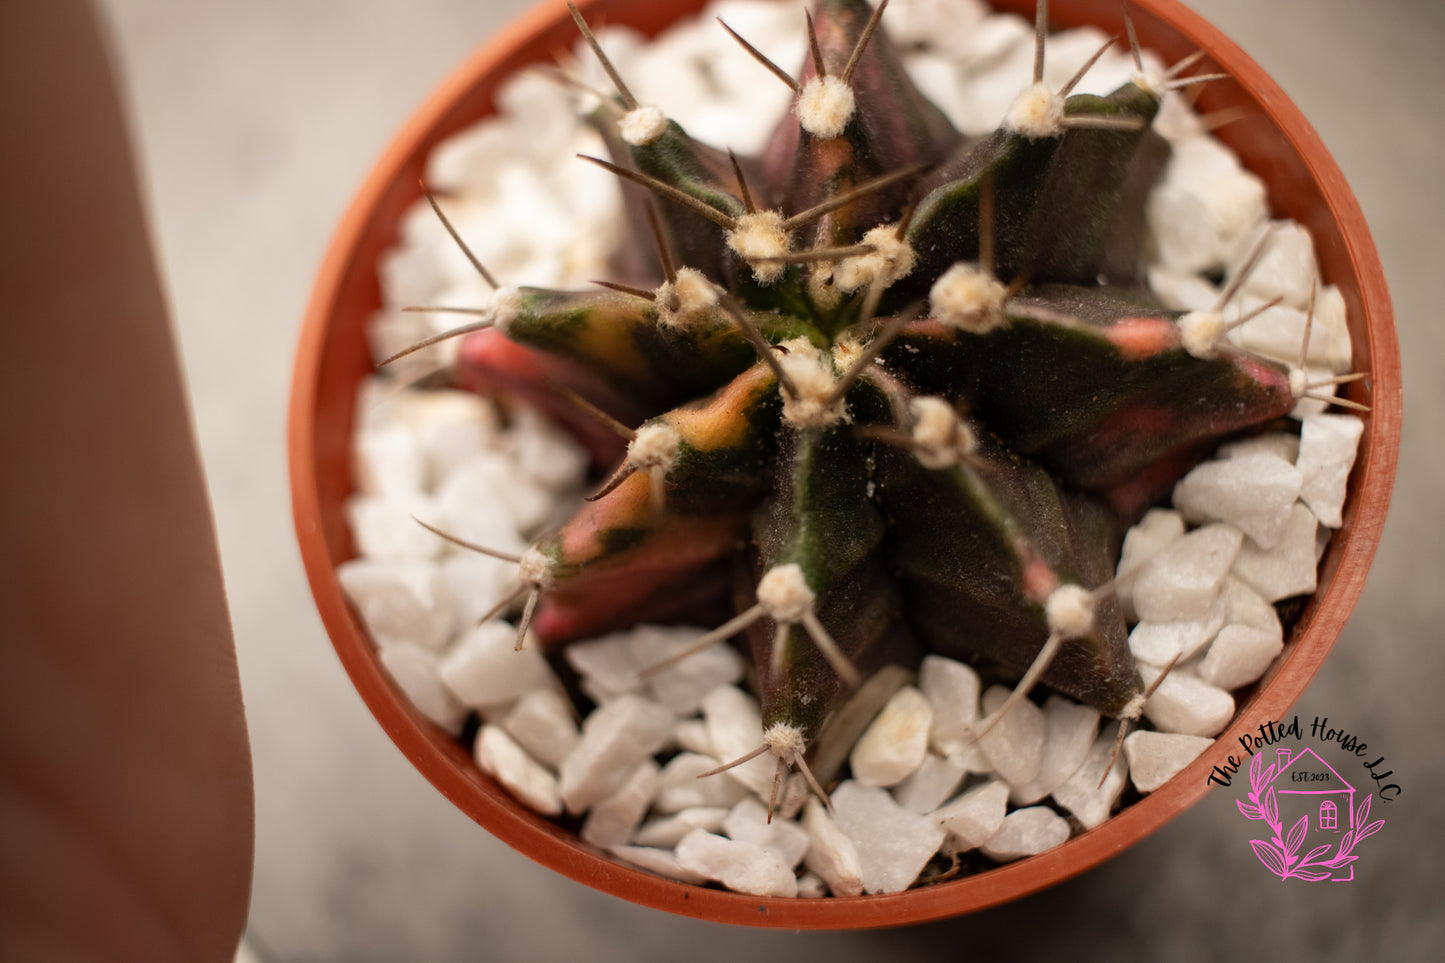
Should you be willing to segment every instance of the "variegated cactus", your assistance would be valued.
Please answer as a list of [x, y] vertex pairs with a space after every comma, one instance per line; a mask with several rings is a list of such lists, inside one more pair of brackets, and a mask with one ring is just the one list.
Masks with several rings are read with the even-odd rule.
[[910, 83], [876, 10], [863, 0], [817, 0], [809, 22], [812, 53], [796, 78], [738, 39], [797, 96], [761, 157], [740, 158], [693, 140], [679, 124], [634, 99], [615, 67], [603, 60], [617, 88], [593, 115], [613, 158], [587, 158], [624, 178], [633, 224], [643, 232], [655, 277], [581, 292], [501, 287], [461, 343], [455, 379], [476, 390], [517, 392], [541, 404], [585, 438], [611, 477], [569, 522], [520, 557], [522, 621], [549, 647], [641, 622], [715, 620], [700, 646], [745, 636], [763, 706], [766, 750], [802, 769], [823, 722], [871, 672], [939, 651], [1016, 682], [1018, 698], [1038, 682], [1118, 718], [1137, 717], [1144, 693], [1111, 588], [1122, 530], [1222, 437], [1288, 413], [1306, 388], [1295, 370], [1243, 353], [1226, 342], [1222, 310], [1180, 316], [1162, 308], [1144, 286], [1144, 200], [1169, 151], [1149, 126], [1165, 89], [1206, 78], [1144, 75], [1103, 98], [1043, 85], [1043, 2], [1034, 76], [994, 134], [968, 140]]

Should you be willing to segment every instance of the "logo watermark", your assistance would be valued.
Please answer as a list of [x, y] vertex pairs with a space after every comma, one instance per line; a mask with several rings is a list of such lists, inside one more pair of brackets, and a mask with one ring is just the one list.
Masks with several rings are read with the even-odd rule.
[[[1395, 773], [1385, 768], [1385, 756], [1366, 762], [1368, 746], [1347, 731], [1330, 726], [1328, 717], [1315, 717], [1306, 731], [1297, 715], [1289, 721], [1268, 721], [1238, 739], [1246, 754], [1238, 758], [1230, 754], [1224, 766], [1215, 766], [1207, 782], [1228, 788], [1247, 759], [1248, 789], [1234, 803], [1247, 820], [1264, 823], [1269, 836], [1248, 841], [1260, 863], [1277, 877], [1315, 882], [1353, 880], [1360, 844], [1380, 831], [1386, 821], [1370, 818], [1373, 799], [1388, 802], [1402, 794], [1400, 784], [1388, 781]], [[1349, 765], [1349, 759], [1363, 764], [1364, 777]]]

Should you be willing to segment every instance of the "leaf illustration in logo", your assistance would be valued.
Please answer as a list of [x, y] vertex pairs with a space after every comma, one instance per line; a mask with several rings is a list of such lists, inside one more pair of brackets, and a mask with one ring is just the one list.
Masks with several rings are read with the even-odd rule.
[[1259, 807], [1252, 804], [1246, 803], [1240, 800], [1236, 800], [1237, 809], [1247, 818], [1251, 820], [1261, 820], [1265, 818]]
[[1354, 824], [1356, 828], [1364, 826], [1369, 815], [1372, 796], [1368, 794], [1364, 796], [1356, 810]]
[[1307, 881], [1321, 881], [1329, 879], [1331, 875], [1330, 873], [1322, 870], [1303, 869], [1295, 871], [1292, 875], [1296, 878], [1303, 879]]
[[1308, 826], [1308, 816], [1301, 816], [1297, 822], [1293, 825], [1285, 841], [1287, 862], [1292, 861], [1304, 839]]
[[1256, 795], [1264, 782], [1263, 775], [1264, 755], [1255, 755], [1250, 763], [1249, 772], [1251, 788]]
[[1249, 842], [1259, 860], [1278, 877], [1285, 878], [1287, 872], [1282, 858], [1271, 842], [1256, 839]]
[[1378, 832], [1384, 823], [1383, 818], [1361, 829], [1355, 839], [1356, 843]]
[[1307, 864], [1323, 854], [1330, 849], [1330, 844], [1323, 844], [1313, 849], [1307, 853], [1302, 862]]
[[1274, 787], [1270, 786], [1266, 791], [1263, 798], [1263, 808], [1267, 820], [1272, 827], [1279, 827], [1280, 823], [1277, 799]]

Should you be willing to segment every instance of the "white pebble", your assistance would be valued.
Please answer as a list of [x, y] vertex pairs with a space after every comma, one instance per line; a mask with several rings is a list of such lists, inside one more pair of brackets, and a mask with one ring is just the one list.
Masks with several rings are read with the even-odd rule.
[[[960, 116], [967, 106], [957, 64], [948, 56], [920, 50], [908, 52], [905, 56], [904, 61], [910, 77], [921, 92], [959, 127], [961, 122], [953, 119]], [[890, 35], [897, 39], [897, 32], [891, 23]]]
[[1139, 792], [1148, 793], [1157, 790], [1183, 769], [1213, 743], [1212, 739], [1193, 735], [1156, 732], [1141, 730], [1131, 734], [1124, 740], [1124, 754], [1128, 760], [1131, 779]]
[[1266, 301], [1279, 297], [1285, 304], [1302, 309], [1308, 306], [1311, 294], [1318, 282], [1317, 261], [1311, 236], [1306, 228], [1292, 221], [1273, 221], [1257, 230], [1243, 244], [1234, 263], [1227, 274], [1232, 281], [1260, 239], [1268, 230], [1269, 239], [1259, 259], [1240, 290]]
[[372, 426], [365, 426], [354, 435], [352, 461], [357, 490], [370, 495], [404, 495], [423, 491], [426, 476], [425, 465], [417, 439], [406, 425], [398, 421], [386, 421]]
[[809, 836], [809, 846], [804, 859], [805, 866], [824, 880], [832, 894], [838, 896], [857, 896], [863, 893], [862, 871], [857, 846], [837, 825], [822, 804], [815, 798], [810, 798], [805, 805], [802, 823]]
[[1351, 371], [1353, 358], [1353, 346], [1348, 326], [1347, 311], [1343, 296], [1337, 286], [1331, 285], [1319, 290], [1316, 300], [1314, 317], [1317, 324], [1323, 328], [1320, 339], [1324, 353], [1317, 357], [1314, 349], [1313, 338], [1308, 360], [1337, 373]]
[[1070, 833], [1068, 822], [1048, 807], [1037, 806], [1016, 810], [1005, 817], [999, 829], [981, 848], [984, 854], [1000, 862], [1038, 854], [1059, 846], [1068, 840]]
[[1006, 782], [993, 780], [974, 787], [933, 813], [934, 820], [949, 833], [948, 843], [954, 852], [964, 852], [984, 845], [999, 829], [1007, 813], [1007, 805], [1010, 791]]
[[[1018, 78], [1028, 76], [1023, 44], [1016, 41], [1022, 41], [1033, 32], [1020, 17], [989, 17], [975, 34], [975, 49], [984, 46], [996, 46], [997, 40], [1014, 46], [999, 53], [1007, 65], [1011, 63], [1015, 66], [1004, 75], [1002, 70], [984, 71], [971, 76], [969, 84], [961, 90], [951, 107], [950, 118], [963, 133], [973, 136], [985, 135], [998, 128], [1000, 120], [1012, 105], [1022, 86]], [[999, 25], [1006, 25], [1008, 32], [989, 29]], [[1018, 31], [1011, 29], [1016, 24]]]
[[570, 666], [581, 675], [583, 691], [596, 702], [606, 703], [626, 693], [640, 693], [645, 686], [640, 673], [643, 667], [639, 664], [632, 647], [630, 633], [618, 632], [568, 645], [563, 651], [564, 657]]
[[[1175, 668], [1161, 683], [1144, 705], [1144, 713], [1161, 731], [1198, 736], [1214, 736], [1222, 732], [1234, 716], [1235, 702], [1229, 693], [1193, 675], [1186, 669]], [[1158, 668], [1141, 664], [1138, 668], [1146, 686], [1152, 686], [1162, 672]]]
[[[695, 653], [647, 677], [646, 686], [652, 697], [679, 715], [687, 715], [699, 710], [706, 695], [718, 686], [739, 682], [745, 673], [745, 661], [737, 651], [727, 644], [717, 644]], [[630, 631], [630, 647], [639, 670], [650, 668], [685, 649], [705, 633], [705, 629], [684, 627], [638, 626]]]
[[[1031, 54], [1033, 50], [1024, 51], [1024, 43], [1031, 42], [1034, 32], [1029, 20], [1015, 15], [989, 15], [954, 39], [960, 42], [953, 52], [960, 62], [973, 68], [981, 74], [987, 72], [990, 67], [1000, 67], [998, 61], [1012, 54]], [[1015, 88], [1019, 87], [1015, 76], [1006, 77]], [[998, 116], [991, 118], [992, 126], [997, 126]]]
[[[499, 113], [516, 121], [525, 123], [525, 130], [515, 133], [516, 143], [524, 158], [552, 162], [568, 144], [579, 122], [572, 99], [565, 88], [539, 72], [521, 71], [502, 84], [495, 97]], [[626, 62], [627, 47], [617, 42], [614, 27], [599, 32], [598, 36], [614, 62]], [[601, 86], [607, 82], [599, 77], [592, 86]], [[593, 61], [579, 58], [577, 62], [593, 65]]]
[[1305, 478], [1299, 495], [1321, 523], [1331, 528], [1339, 528], [1342, 523], [1342, 511], [1349, 474], [1353, 466], [1364, 423], [1357, 416], [1320, 414], [1307, 417], [1302, 421], [1299, 454], [1299, 469]]
[[730, 808], [749, 793], [747, 789], [734, 780], [724, 778], [721, 774], [703, 777], [702, 774], [716, 769], [721, 764], [714, 758], [692, 752], [682, 752], [670, 759], [662, 771], [655, 802], [655, 810], [661, 813], [674, 813], [685, 809], [701, 807], [716, 808]]
[[[1057, 89], [1068, 83], [1109, 38], [1097, 27], [1083, 26], [1071, 29], [1055, 31], [1048, 36], [1045, 63], [1044, 82]], [[1131, 78], [1135, 71], [1132, 57], [1116, 47], [1097, 60], [1075, 88], [1074, 92], [1106, 96]]]
[[674, 723], [674, 716], [663, 707], [636, 696], [628, 695], [600, 707], [585, 720], [579, 744], [563, 762], [559, 771], [562, 800], [570, 813], [580, 813], [618, 788], [634, 766], [666, 744]]
[[1276, 544], [1287, 526], [1291, 507], [1301, 492], [1302, 473], [1292, 464], [1272, 454], [1257, 452], [1204, 463], [1191, 470], [1174, 488], [1173, 502], [1187, 520], [1194, 522], [1223, 521], [1232, 524], [1262, 547], [1268, 548]]
[[1278, 544], [1271, 549], [1265, 550], [1246, 541], [1233, 564], [1233, 573], [1258, 592], [1261, 597], [1270, 602], [1297, 595], [1312, 593], [1316, 587], [1316, 558], [1315, 553], [1317, 520], [1307, 506], [1297, 502], [1292, 509], [1289, 523]]
[[793, 897], [797, 896], [797, 880], [792, 870], [771, 851], [755, 844], [731, 840], [697, 829], [683, 839], [676, 848], [679, 865], [721, 883], [731, 890], [756, 896]]
[[864, 786], [893, 786], [912, 774], [923, 762], [928, 753], [928, 742], [933, 713], [928, 699], [914, 686], [904, 686], [893, 695], [856, 744], [850, 757], [854, 778]]
[[1196, 669], [1200, 678], [1222, 689], [1231, 690], [1258, 680], [1282, 650], [1283, 644], [1280, 635], [1248, 625], [1228, 625], [1218, 634]]
[[638, 830], [634, 841], [641, 845], [670, 848], [676, 846], [681, 840], [694, 831], [720, 832], [729, 810], [725, 807], [694, 807], [666, 816], [651, 819]]
[[[415, 243], [410, 245], [400, 245], [386, 250], [378, 257], [377, 268], [384, 300], [383, 307], [399, 308], [405, 305], [429, 304], [445, 283], [446, 275], [434, 246]], [[416, 341], [424, 322], [419, 318], [403, 315], [393, 315], [389, 318], [400, 331], [392, 332], [379, 331], [378, 318], [373, 317], [368, 333], [373, 345], [373, 357], [377, 362]], [[429, 360], [437, 358], [441, 352], [428, 348]], [[382, 344], [377, 344], [378, 334], [389, 335]]]
[[[1046, 726], [1042, 710], [1027, 698], [1016, 703], [978, 743], [994, 771], [1012, 786], [1025, 786], [1037, 776], [1041, 765]], [[985, 692], [982, 702], [985, 721], [1001, 707], [1011, 692], [1007, 687], [994, 685]]]
[[[753, 697], [732, 686], [720, 686], [704, 698], [702, 709], [710, 740], [719, 759], [731, 761], [745, 755], [762, 744], [761, 710]], [[722, 778], [733, 779], [764, 798], [770, 794], [776, 763], [770, 752], [727, 770]]]
[[1147, 220], [1160, 263], [1174, 270], [1197, 273], [1219, 268], [1267, 217], [1266, 191], [1262, 179], [1242, 168], [1232, 151], [1211, 138], [1199, 136], [1175, 141], [1165, 172], [1146, 204]]
[[656, 789], [659, 767], [652, 759], [646, 759], [634, 768], [631, 774], [615, 792], [595, 803], [588, 812], [579, 834], [584, 841], [603, 848], [629, 843], [635, 831], [647, 812]]
[[531, 758], [501, 728], [485, 724], [478, 733], [474, 749], [475, 758], [481, 770], [492, 776], [517, 798], [538, 813], [545, 815], [559, 815], [562, 810], [557, 781], [547, 769]]
[[660, 671], [644, 676], [644, 672], [685, 649], [706, 631], [698, 628], [643, 625], [569, 646], [565, 654], [568, 661], [583, 677], [583, 690], [596, 701], [604, 702], [627, 692], [644, 692], [679, 715], [687, 715], [698, 710], [705, 695], [719, 686], [741, 680], [744, 670], [743, 658], [728, 645], [716, 645], [687, 657]]
[[674, 730], [673, 740], [679, 749], [699, 755], [713, 757], [715, 753], [707, 731], [706, 723], [700, 718], [680, 719]]
[[1248, 625], [1270, 633], [1277, 639], [1282, 639], [1283, 631], [1277, 612], [1273, 605], [1263, 599], [1254, 589], [1233, 575], [1226, 579], [1220, 596], [1226, 607], [1226, 621], [1230, 624]]
[[576, 439], [539, 412], [529, 407], [519, 407], [513, 411], [513, 422], [501, 439], [502, 447], [510, 456], [521, 474], [553, 492], [569, 492], [576, 489], [585, 482], [591, 459], [585, 449]]
[[1156, 266], [1148, 270], [1148, 281], [1150, 290], [1166, 308], [1183, 311], [1203, 311], [1212, 309], [1218, 302], [1219, 290], [1206, 279], [1193, 273], [1176, 271]]
[[774, 819], [795, 820], [801, 812], [804, 804], [814, 793], [804, 776], [799, 772], [794, 772], [784, 780], [774, 812]]
[[828, 896], [828, 887], [826, 882], [816, 874], [808, 872], [799, 876], [797, 882], [797, 896], [804, 899], [821, 898]]
[[707, 882], [707, 877], [699, 873], [683, 868], [678, 861], [676, 855], [671, 848], [662, 848], [620, 845], [609, 847], [608, 851], [621, 860], [666, 878], [689, 884], [698, 885]]
[[1272, 454], [1294, 465], [1297, 460], [1301, 441], [1297, 434], [1286, 432], [1270, 432], [1264, 434], [1240, 439], [1221, 445], [1217, 453], [1218, 458], [1232, 458], [1261, 453]]
[[1131, 631], [1129, 637], [1130, 651], [1138, 661], [1163, 668], [1175, 659], [1186, 660], [1209, 643], [1225, 624], [1227, 609], [1221, 590], [1220, 597], [1216, 599], [1205, 616], [1199, 619], [1170, 622], [1141, 621]]
[[991, 774], [994, 770], [992, 764], [977, 742], [971, 742], [960, 750], [950, 753], [946, 758], [955, 765], [963, 768], [966, 772], [981, 775]]
[[1171, 542], [1147, 563], [1133, 584], [1133, 606], [1141, 619], [1160, 622], [1189, 620], [1205, 617], [1242, 544], [1243, 534], [1228, 524], [1216, 523], [1195, 530]]
[[961, 784], [968, 770], [961, 762], [929, 752], [923, 762], [913, 773], [894, 787], [893, 793], [899, 804], [910, 811], [923, 814], [932, 812], [949, 799]]
[[761, 802], [750, 796], [739, 801], [724, 820], [723, 828], [727, 836], [733, 840], [753, 843], [773, 852], [789, 867], [796, 867], [802, 860], [808, 846], [809, 839], [807, 831], [797, 822], [789, 819], [775, 818], [769, 823], [767, 809]]
[[433, 489], [458, 466], [497, 440], [498, 415], [493, 402], [471, 392], [447, 389], [408, 390], [398, 397], [398, 413], [415, 435], [424, 460], [426, 484]]
[[443, 540], [417, 523], [416, 518], [433, 518], [437, 513], [434, 502], [428, 496], [417, 494], [408, 497], [356, 495], [347, 501], [346, 512], [350, 529], [359, 554], [374, 559], [425, 559], [438, 557], [445, 546]]
[[949, 53], [967, 44], [973, 32], [979, 28], [991, 12], [980, 0], [894, 0], [887, 11], [887, 25], [891, 38], [901, 46], [928, 45]]
[[840, 785], [832, 795], [837, 826], [856, 844], [864, 890], [871, 894], [900, 892], [909, 887], [942, 844], [946, 834], [930, 817], [910, 812], [897, 805], [886, 789], [864, 786], [851, 780]]
[[[440, 561], [442, 584], [450, 606], [456, 614], [456, 625], [461, 626], [476, 625], [504, 599], [511, 595], [518, 586], [518, 568], [516, 564], [475, 552], [459, 551], [444, 555]], [[499, 550], [520, 553], [526, 549], [524, 545], [492, 544], [488, 546]]]
[[454, 193], [472, 189], [473, 185], [486, 182], [488, 170], [496, 164], [511, 157], [515, 148], [516, 133], [506, 125], [496, 122], [476, 124], [441, 141], [432, 151], [427, 159], [426, 182], [433, 190]]
[[513, 702], [531, 689], [556, 687], [557, 683], [550, 667], [534, 645], [517, 652], [515, 648], [517, 629], [506, 621], [494, 620], [476, 627], [462, 637], [459, 642], [444, 658], [441, 667], [441, 678], [462, 703], [475, 707], [493, 707]]
[[467, 708], [460, 703], [442, 683], [439, 675], [440, 661], [434, 652], [411, 644], [390, 645], [379, 650], [378, 656], [383, 666], [417, 711], [441, 728], [455, 736], [460, 734], [468, 713]]
[[[1301, 308], [1282, 304], [1266, 307], [1268, 300], [1254, 295], [1245, 295], [1230, 309], [1229, 320], [1253, 314], [1249, 321], [1229, 333], [1228, 337], [1231, 342], [1247, 350], [1287, 364], [1296, 364], [1309, 315]], [[1310, 380], [1349, 370], [1350, 350], [1347, 330], [1342, 332], [1328, 324], [1320, 314], [1319, 304], [1310, 327], [1310, 342], [1306, 358], [1307, 365], [1322, 372]], [[1339, 339], [1342, 333], [1344, 338], [1343, 345]]]
[[1085, 829], [1091, 829], [1103, 823], [1109, 816], [1128, 782], [1128, 772], [1122, 752], [1109, 764], [1116, 739], [1115, 726], [1109, 725], [1096, 739], [1083, 764], [1059, 787], [1052, 792], [1054, 800], [1073, 815]]
[[1017, 805], [1030, 805], [1048, 796], [1070, 776], [1086, 759], [1098, 730], [1100, 715], [1098, 711], [1058, 695], [1051, 695], [1046, 702], [1043, 710], [1046, 726], [1044, 746], [1038, 774], [1026, 784], [1012, 787], [1011, 800]]
[[960, 662], [937, 655], [927, 655], [919, 668], [918, 687], [927, 698], [933, 710], [933, 719], [930, 731], [930, 743], [937, 752], [946, 756], [961, 750], [970, 743], [972, 726], [977, 719], [980, 683], [977, 673], [970, 667]]
[[1126, 533], [1116, 574], [1119, 580], [1116, 590], [1116, 596], [1123, 607], [1125, 616], [1132, 621], [1134, 616], [1133, 596], [1135, 579], [1142, 573], [1142, 566], [1156, 556], [1167, 546], [1183, 536], [1185, 529], [1183, 518], [1178, 512], [1170, 509], [1152, 508]]
[[437, 489], [436, 500], [441, 517], [437, 527], [456, 537], [489, 547], [496, 537], [508, 537], [509, 533], [533, 531], [547, 520], [555, 503], [555, 497], [536, 482], [521, 477], [509, 459], [497, 452], [484, 452], [474, 456], [451, 472]]
[[501, 721], [501, 725], [531, 756], [556, 769], [576, 746], [580, 738], [571, 703], [563, 694], [552, 688], [538, 688], [524, 693]]
[[412, 645], [431, 650], [441, 649], [448, 640], [455, 626], [454, 611], [449, 602], [441, 572], [433, 561], [419, 559], [405, 560], [374, 559], [367, 557], [346, 561], [337, 567], [336, 574], [343, 591], [359, 612], [373, 641], [382, 648], [394, 645]]

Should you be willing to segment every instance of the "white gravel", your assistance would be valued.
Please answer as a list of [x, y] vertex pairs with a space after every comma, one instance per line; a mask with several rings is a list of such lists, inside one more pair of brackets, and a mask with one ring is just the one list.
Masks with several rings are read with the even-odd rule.
[[1140, 792], [1151, 792], [1162, 786], [1212, 744], [1213, 739], [1193, 735], [1161, 732], [1139, 731], [1129, 735], [1124, 741], [1124, 753], [1128, 760], [1131, 779]]
[[[401, 391], [369, 378], [360, 390], [353, 464], [358, 491], [347, 510], [361, 558], [342, 565], [337, 576], [377, 642], [383, 664], [422, 715], [455, 734], [473, 709], [483, 716], [473, 751], [480, 768], [542, 814], [583, 814], [583, 838], [634, 865], [685, 883], [712, 881], [757, 896], [880, 893], [905, 890], [935, 855], [978, 849], [999, 862], [1042, 852], [1109, 818], [1131, 779], [1139, 793], [1155, 790], [1202, 752], [1234, 716], [1232, 689], [1260, 679], [1284, 645], [1273, 601], [1312, 591], [1323, 540], [1343, 523], [1344, 492], [1362, 430], [1360, 419], [1300, 405], [1301, 428], [1232, 442], [1179, 483], [1173, 509], [1153, 509], [1124, 538], [1118, 593], [1133, 626], [1129, 642], [1147, 684], [1178, 659], [1144, 709], [1153, 730], [1133, 732], [1111, 765], [1116, 725], [1059, 696], [1023, 701], [981, 740], [975, 729], [1008, 695], [962, 663], [930, 655], [861, 737], [828, 811], [793, 774], [770, 824], [766, 807], [776, 767], [768, 753], [715, 777], [697, 777], [756, 748], [763, 741], [758, 701], [742, 688], [745, 662], [725, 644], [643, 680], [638, 673], [685, 646], [705, 629], [642, 627], [568, 648], [567, 660], [598, 707], [579, 726], [558, 679], [533, 645], [518, 653], [510, 621], [476, 622], [516, 586], [516, 565], [471, 553], [424, 530], [413, 517], [492, 548], [519, 554], [542, 527], [571, 512], [586, 482], [587, 456], [572, 439], [532, 411], [453, 391]], [[442, 144], [429, 159], [428, 182], [448, 194], [448, 212], [482, 259], [509, 283], [576, 287], [602, 275], [621, 234], [618, 194], [610, 176], [570, 157], [604, 150], [562, 89], [529, 75], [501, 87], [498, 116]], [[1149, 274], [1162, 298], [1181, 309], [1209, 309], [1220, 289], [1199, 271], [1235, 271], [1262, 231], [1271, 229], [1271, 243], [1233, 312], [1283, 299], [1229, 336], [1239, 344], [1289, 363], [1297, 358], [1316, 270], [1310, 235], [1292, 224], [1269, 222], [1262, 184], [1170, 99], [1157, 126], [1173, 140], [1173, 158], [1147, 212], [1160, 258]], [[990, 131], [1013, 99], [1032, 60], [1032, 30], [1024, 20], [987, 13], [978, 0], [893, 0], [887, 21], [894, 36], [943, 45], [907, 56], [921, 84], [965, 132]], [[600, 31], [643, 101], [684, 119], [693, 135], [751, 153], [767, 134], [756, 121], [774, 112], [654, 65], [672, 46], [721, 76], [751, 76], [761, 70], [706, 17], [651, 47], [626, 30]], [[399, 311], [407, 303], [490, 304], [491, 295], [423, 204], [402, 220], [402, 243], [382, 260], [384, 303], [369, 332], [380, 356], [455, 321]], [[784, 5], [729, 0], [723, 16], [783, 64], [801, 62], [805, 44], [797, 11]], [[1316, 289], [1308, 364], [1325, 375], [1350, 370], [1343, 297], [1331, 286]], [[1048, 68], [1060, 83], [1102, 40], [1097, 30], [1051, 36]], [[1080, 89], [1107, 93], [1133, 66], [1116, 47]], [[453, 344], [420, 353], [407, 372], [445, 363]], [[580, 55], [583, 77], [605, 87], [591, 55]], [[786, 90], [762, 77], [755, 86], [786, 105]], [[525, 223], [526, 235], [495, 229]]]
[[893, 695], [856, 744], [850, 757], [854, 778], [866, 786], [892, 786], [898, 784], [918, 770], [928, 755], [928, 744], [933, 712], [930, 702], [915, 686], [905, 686]]

